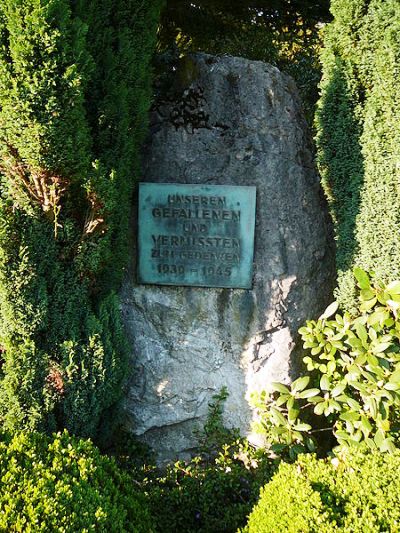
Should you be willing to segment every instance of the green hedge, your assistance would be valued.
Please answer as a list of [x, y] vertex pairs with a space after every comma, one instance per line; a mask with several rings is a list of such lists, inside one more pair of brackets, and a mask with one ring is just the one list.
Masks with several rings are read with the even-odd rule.
[[81, 436], [97, 436], [103, 415], [120, 397], [126, 362], [127, 346], [121, 322], [117, 293], [127, 259], [129, 218], [132, 190], [138, 174], [138, 151], [145, 132], [151, 92], [151, 70], [149, 66], [155, 44], [160, 1], [122, 0], [76, 1], [68, 0], [3, 0], [0, 6], [0, 421], [7, 430], [30, 429], [53, 431], [64, 427]]
[[375, 271], [378, 277], [384, 281], [400, 278], [400, 248], [397, 243], [400, 227], [400, 190], [398, 185], [400, 149], [400, 93], [398, 89], [400, 82], [400, 3], [395, 0], [332, 0], [330, 7], [335, 20], [324, 30], [324, 47], [322, 53], [323, 77], [321, 84], [321, 95], [316, 120], [319, 167], [335, 224], [337, 245], [338, 288], [336, 296], [344, 308], [352, 311], [356, 302], [355, 287], [352, 272], [354, 265], [369, 271]]
[[0, 445], [0, 530], [22, 532], [87, 532], [91, 531], [120, 533], [125, 532], [151, 533], [153, 529], [152, 522], [144, 497], [139, 492], [129, 476], [118, 468], [115, 461], [101, 455], [97, 448], [88, 441], [72, 438], [65, 432], [49, 438], [37, 433], [18, 434], [11, 438], [3, 436]]
[[333, 459], [318, 460], [313, 455], [303, 455], [293, 464], [282, 463], [278, 471], [270, 482], [262, 489], [260, 499], [251, 514], [243, 533], [370, 533], [399, 531], [400, 517], [400, 479], [398, 474], [400, 467], [400, 452], [398, 449], [394, 454], [366, 453], [359, 452]]

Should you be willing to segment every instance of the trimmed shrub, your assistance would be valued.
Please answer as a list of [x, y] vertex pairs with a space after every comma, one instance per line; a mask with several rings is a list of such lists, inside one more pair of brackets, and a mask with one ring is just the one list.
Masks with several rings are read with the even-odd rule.
[[400, 191], [398, 186], [400, 149], [400, 93], [398, 88], [400, 83], [400, 3], [396, 0], [332, 0], [330, 7], [335, 20], [325, 28], [322, 54], [323, 76], [321, 84], [321, 98], [318, 106], [316, 122], [319, 167], [335, 225], [337, 249], [338, 288], [335, 294], [341, 306], [352, 313], [355, 309], [356, 299], [355, 284], [352, 275], [353, 266], [358, 266], [368, 271], [375, 271], [378, 277], [384, 281], [400, 278], [400, 248], [397, 243], [400, 229]]
[[120, 316], [117, 292], [127, 258], [128, 224], [132, 190], [138, 173], [138, 148], [146, 130], [146, 116], [151, 92], [149, 63], [154, 49], [160, 5], [159, 1], [119, 0], [82, 1], [62, 0], [5, 0], [0, 3], [0, 375], [0, 421], [7, 430], [23, 429], [52, 431], [63, 427], [82, 436], [98, 436], [101, 417], [120, 396], [124, 374], [127, 347]]
[[118, 468], [115, 461], [101, 455], [97, 448], [89, 441], [75, 439], [65, 432], [49, 438], [37, 433], [17, 434], [12, 438], [3, 436], [0, 445], [0, 527], [1, 531], [34, 532], [47, 532], [51, 531], [66, 532], [78, 531], [82, 532], [95, 531], [107, 533], [136, 532], [148, 533], [154, 531], [144, 496], [140, 494], [129, 476]]
[[269, 483], [262, 489], [260, 499], [250, 515], [247, 526], [242, 533], [371, 533], [393, 531], [399, 531], [400, 515], [400, 480], [398, 473], [400, 466], [400, 452], [398, 449], [395, 454], [365, 453], [358, 452], [320, 461], [311, 455], [300, 456], [294, 464], [282, 463], [278, 471]]

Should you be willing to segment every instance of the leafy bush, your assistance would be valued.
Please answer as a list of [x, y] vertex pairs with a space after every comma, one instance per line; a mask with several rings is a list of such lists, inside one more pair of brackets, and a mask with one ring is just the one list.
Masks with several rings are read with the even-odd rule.
[[396, 450], [395, 454], [382, 454], [376, 451], [363, 453], [359, 451], [334, 458], [319, 460], [312, 455], [300, 456], [294, 464], [282, 463], [278, 471], [269, 483], [262, 489], [260, 499], [249, 517], [248, 524], [242, 533], [361, 533], [392, 532], [399, 531], [400, 515], [400, 479], [398, 475], [400, 464], [400, 451]]
[[246, 518], [257, 499], [260, 487], [269, 479], [274, 468], [274, 462], [252, 448], [246, 440], [238, 438], [238, 430], [224, 427], [222, 415], [224, 403], [229, 394], [224, 386], [219, 393], [214, 395], [209, 405], [208, 417], [203, 429], [197, 433], [200, 445], [200, 455], [188, 462], [180, 461], [168, 466], [165, 471], [161, 472], [155, 468], [147, 470], [143, 485], [144, 489], [148, 495], [150, 508], [156, 522], [156, 528], [160, 533], [191, 532], [211, 533], [216, 532], [234, 532], [246, 522]]
[[223, 445], [215, 459], [206, 459], [202, 456], [196, 457], [188, 463], [180, 461], [168, 467], [162, 475], [156, 469], [148, 473], [143, 486], [148, 496], [150, 509], [156, 523], [156, 530], [161, 533], [192, 532], [211, 533], [218, 532], [234, 532], [246, 523], [246, 518], [257, 500], [260, 488], [270, 477], [273, 470], [273, 463], [250, 448], [244, 440]]
[[323, 71], [316, 123], [319, 167], [335, 225], [337, 249], [338, 286], [336, 297], [342, 307], [354, 313], [358, 302], [352, 272], [356, 264], [366, 270], [375, 270], [381, 279], [386, 282], [400, 277], [400, 248], [397, 243], [400, 227], [399, 205], [400, 199], [398, 166], [400, 139], [400, 94], [399, 90], [400, 74], [398, 67], [400, 60], [400, 3], [396, 0], [331, 0], [331, 9], [334, 20], [324, 31], [324, 45], [321, 56]]
[[5, 531], [17, 531], [25, 533], [42, 531], [77, 532], [93, 531], [121, 533], [125, 531], [149, 533], [153, 530], [152, 523], [145, 500], [128, 475], [120, 470], [114, 461], [104, 456], [89, 441], [74, 439], [65, 432], [49, 438], [37, 433], [17, 434], [12, 438], [4, 437], [0, 443], [0, 530]]
[[[306, 326], [300, 329], [305, 348], [311, 352], [304, 359], [309, 374], [294, 381], [290, 387], [280, 383], [272, 384], [276, 392], [266, 401], [266, 394], [257, 401], [261, 417], [259, 428], [274, 444], [273, 449], [280, 452], [289, 447], [292, 456], [307, 449], [314, 450], [317, 443], [315, 436], [330, 430], [341, 447], [357, 447], [364, 441], [371, 449], [378, 448], [382, 451], [394, 451], [396, 436], [399, 430], [400, 386], [400, 281], [385, 285], [371, 278], [359, 267], [355, 271], [360, 294], [359, 313], [353, 317], [348, 313], [334, 315], [338, 303], [331, 304], [318, 321], [309, 321]], [[313, 415], [325, 417], [324, 427], [314, 422]]]

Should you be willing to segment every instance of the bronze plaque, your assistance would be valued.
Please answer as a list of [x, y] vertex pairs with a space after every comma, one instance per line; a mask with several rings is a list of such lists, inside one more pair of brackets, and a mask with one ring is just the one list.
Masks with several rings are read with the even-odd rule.
[[251, 186], [166, 184], [146, 183], [139, 183], [139, 229], [138, 244], [139, 248], [138, 279], [140, 283], [166, 285], [179, 285], [209, 287], [251, 288], [254, 241], [256, 188]]

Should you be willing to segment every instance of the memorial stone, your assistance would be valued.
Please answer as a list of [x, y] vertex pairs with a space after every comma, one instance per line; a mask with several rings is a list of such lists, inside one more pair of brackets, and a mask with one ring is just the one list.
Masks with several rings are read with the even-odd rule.
[[[297, 374], [302, 355], [297, 332], [306, 319], [317, 317], [331, 301], [335, 277], [332, 231], [313, 159], [310, 138], [294, 81], [271, 65], [234, 57], [196, 54], [182, 60], [169, 91], [156, 102], [151, 117], [151, 133], [144, 152], [144, 172], [137, 210], [145, 218], [137, 239], [137, 216], [132, 217], [132, 260], [122, 290], [122, 310], [131, 344], [131, 376], [124, 408], [126, 427], [156, 450], [160, 462], [195, 453], [197, 442], [196, 433], [204, 424], [212, 398], [225, 385], [230, 393], [223, 410], [225, 424], [247, 434], [254, 414], [249, 404], [252, 392], [264, 389], [273, 381], [289, 382]], [[173, 265], [198, 269], [223, 266], [213, 255], [186, 256], [184, 263], [172, 262], [171, 251], [184, 254], [205, 253], [206, 238], [226, 239], [226, 247], [215, 246], [216, 241], [210, 241], [209, 254], [224, 250], [232, 267], [231, 276], [201, 277], [200, 272], [174, 272]], [[242, 234], [231, 190], [250, 191], [248, 199], [239, 194], [240, 213], [251, 225]], [[182, 215], [201, 209], [203, 217], [177, 219], [177, 202], [187, 196], [188, 205]], [[253, 271], [251, 276], [253, 201], [256, 188], [256, 200]], [[223, 220], [207, 218], [214, 209]], [[233, 276], [235, 266], [245, 266], [241, 274]], [[186, 235], [185, 222], [190, 222], [187, 241], [181, 241]], [[241, 254], [235, 258], [237, 240], [240, 241]], [[138, 244], [142, 255], [138, 269]]]

